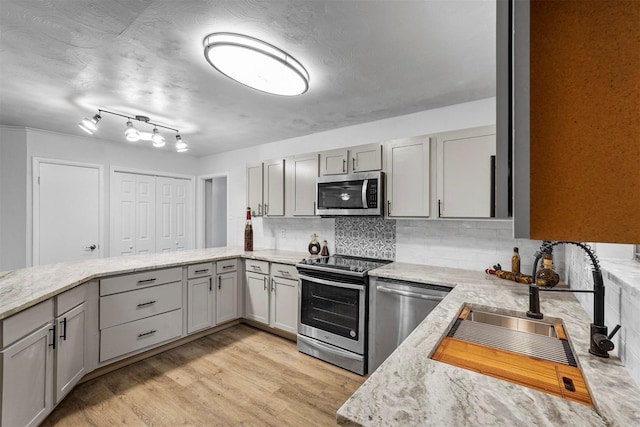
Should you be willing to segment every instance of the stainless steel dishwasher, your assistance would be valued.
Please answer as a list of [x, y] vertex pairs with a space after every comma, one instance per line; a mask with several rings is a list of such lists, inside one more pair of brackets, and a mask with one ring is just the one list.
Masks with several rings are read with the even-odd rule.
[[370, 277], [370, 287], [369, 350], [369, 373], [373, 372], [408, 336], [426, 317], [448, 293], [452, 289], [444, 286], [375, 277]]

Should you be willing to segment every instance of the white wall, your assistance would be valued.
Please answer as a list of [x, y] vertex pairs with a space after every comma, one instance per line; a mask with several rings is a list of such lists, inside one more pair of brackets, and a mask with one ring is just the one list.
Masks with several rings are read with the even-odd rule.
[[26, 233], [27, 229], [26, 208], [27, 201], [26, 176], [27, 151], [26, 146], [26, 133], [25, 128], [0, 127], [0, 271], [20, 268], [26, 266]]
[[[84, 137], [32, 129], [20, 129], [0, 127], [3, 154], [1, 160], [3, 201], [7, 193], [16, 203], [11, 206], [11, 212], [4, 213], [10, 209], [4, 207], [0, 225], [2, 236], [2, 253], [0, 270], [20, 268], [31, 265], [32, 239], [32, 157], [38, 157], [104, 165], [104, 232], [103, 253], [107, 256], [109, 247], [109, 192], [110, 168], [114, 166], [171, 174], [193, 176], [193, 171], [197, 170], [199, 160], [194, 157], [158, 149], [135, 147], [130, 144], [116, 144], [91, 137]], [[10, 185], [10, 190], [5, 190], [6, 182]], [[13, 181], [5, 180], [5, 173]]]
[[[493, 124], [496, 118], [496, 98], [488, 98], [482, 100], [450, 106], [328, 131], [210, 156], [201, 159], [199, 171], [201, 175], [228, 173], [229, 179], [228, 229], [228, 245], [243, 245], [244, 216], [246, 205], [246, 164], [270, 159], [388, 140]], [[266, 240], [262, 240], [263, 227], [262, 220], [258, 219], [254, 228], [254, 247], [258, 249], [268, 242], [280, 244], [275, 232], [269, 226], [270, 219], [264, 219]], [[296, 243], [290, 239], [281, 247], [301, 247], [306, 248], [304, 241]], [[308, 230], [310, 234], [315, 230]]]

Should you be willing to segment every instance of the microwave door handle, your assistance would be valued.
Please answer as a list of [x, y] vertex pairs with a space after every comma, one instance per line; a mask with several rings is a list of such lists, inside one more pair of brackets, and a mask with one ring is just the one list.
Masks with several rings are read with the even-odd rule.
[[362, 191], [362, 208], [365, 209], [368, 207], [367, 198], [368, 179], [364, 179], [366, 180], [363, 180]]

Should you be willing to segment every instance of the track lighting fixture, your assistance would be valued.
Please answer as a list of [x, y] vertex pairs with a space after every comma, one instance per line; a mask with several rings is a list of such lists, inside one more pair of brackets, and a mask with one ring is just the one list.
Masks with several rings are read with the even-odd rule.
[[[101, 114], [105, 113], [125, 118], [127, 119], [126, 126], [124, 132], [126, 140], [130, 142], [145, 141], [151, 141], [154, 147], [161, 147], [165, 146], [165, 140], [164, 136], [160, 134], [159, 128], [171, 130], [176, 132], [176, 145], [175, 147], [177, 152], [183, 152], [188, 150], [187, 144], [184, 142], [179, 134], [179, 130], [151, 122], [149, 117], [140, 115], [133, 116], [125, 115], [105, 110], [98, 109], [98, 114], [95, 114], [91, 119], [85, 118], [79, 123], [79, 127], [91, 135], [98, 130], [97, 123], [102, 119]], [[140, 131], [133, 125], [132, 120], [135, 120], [153, 126], [153, 130], [150, 132]]]
[[101, 118], [100, 114], [96, 114], [90, 119], [87, 117], [82, 120], [79, 124], [79, 127], [91, 135], [96, 131], [97, 131], [97, 124]]

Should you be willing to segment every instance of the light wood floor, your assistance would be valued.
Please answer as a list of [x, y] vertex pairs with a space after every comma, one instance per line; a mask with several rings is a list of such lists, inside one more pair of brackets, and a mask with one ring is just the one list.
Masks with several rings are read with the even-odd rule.
[[42, 426], [164, 426], [195, 425], [206, 426], [225, 425], [324, 426], [335, 425], [335, 413], [348, 397], [364, 382], [364, 378], [298, 352], [295, 343], [244, 324], [240, 324], [120, 369], [77, 386], [44, 422]]

